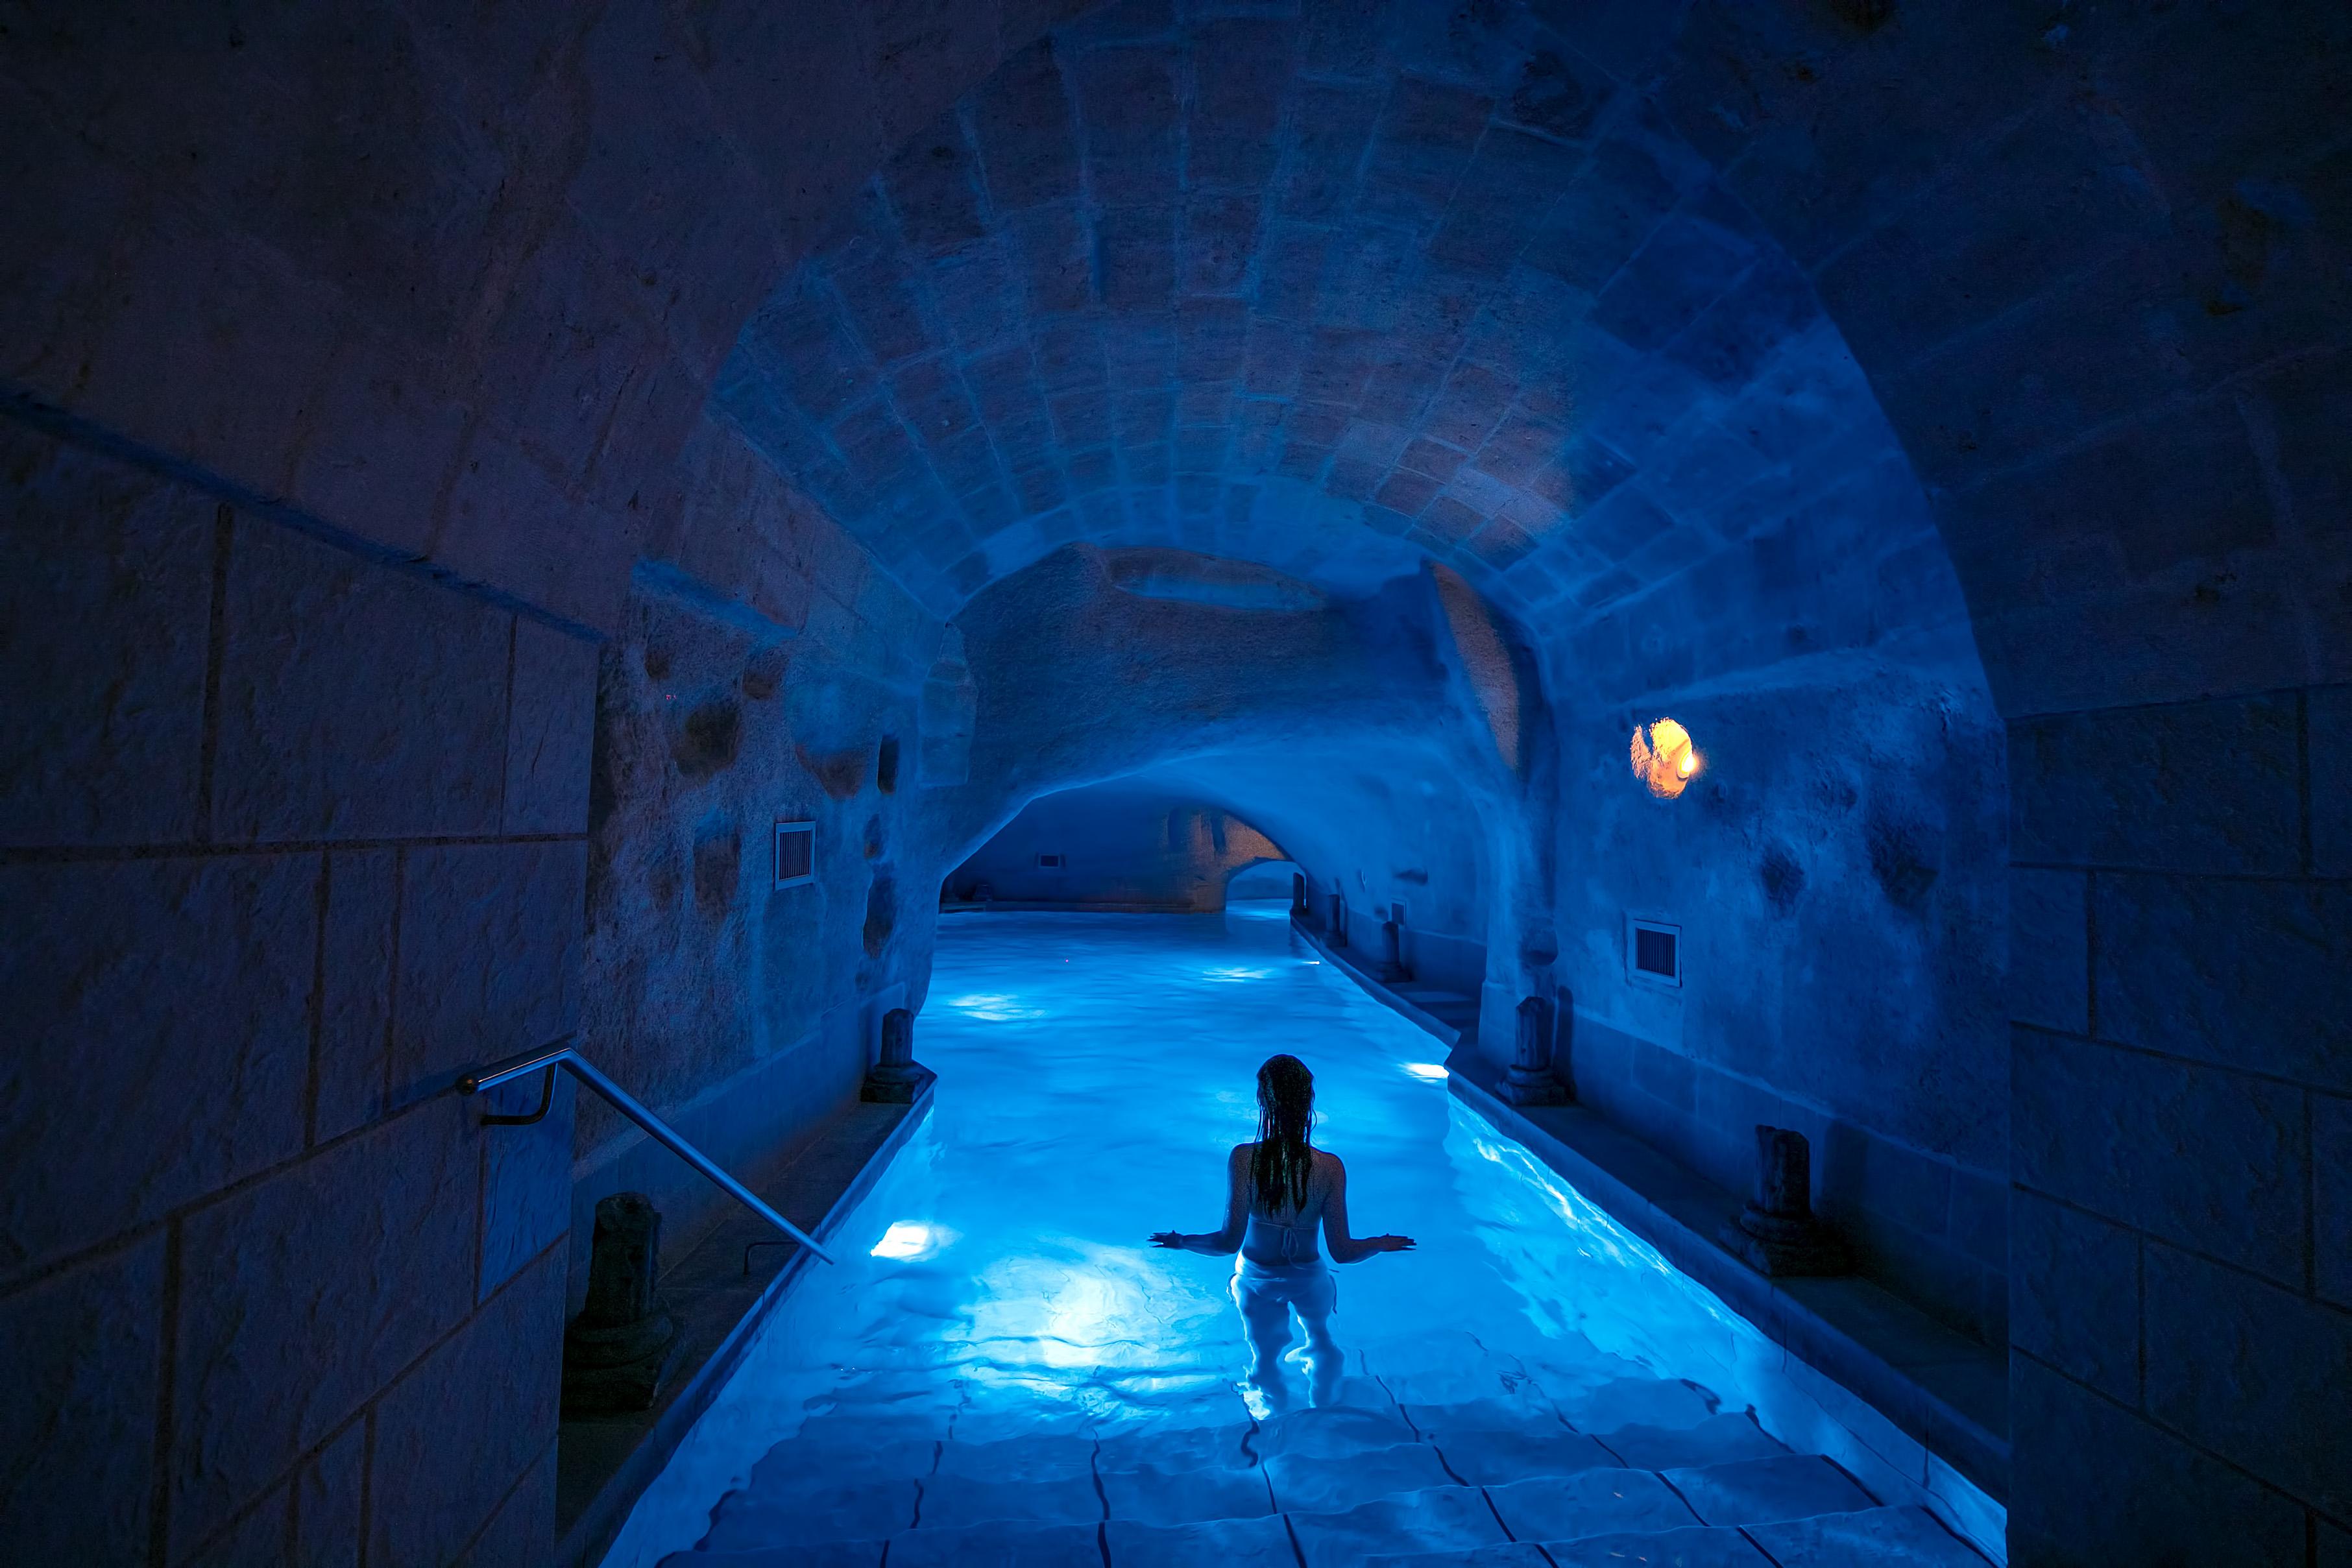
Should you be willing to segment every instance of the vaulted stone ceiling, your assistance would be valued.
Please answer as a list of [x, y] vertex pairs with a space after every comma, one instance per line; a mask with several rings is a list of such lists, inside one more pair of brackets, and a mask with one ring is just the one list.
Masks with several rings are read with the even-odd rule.
[[[1508, 7], [1318, 7], [1307, 19], [1237, 16], [1173, 22], [1167, 5], [1115, 5], [1026, 48], [913, 140], [859, 193], [846, 230], [796, 267], [747, 326], [718, 383], [717, 401], [782, 470], [860, 538], [889, 572], [939, 613], [1066, 541], [1161, 545], [1259, 561], [1338, 590], [1360, 590], [1434, 558], [1536, 624], [1570, 624], [1713, 561], [1717, 601], [1856, 573], [1881, 601], [1886, 559], [1939, 548], [1910, 469], [1808, 282], [1653, 107], [1527, 13]], [[1928, 620], [1960, 613], [1944, 573]], [[1792, 616], [1760, 618], [1775, 639]]]

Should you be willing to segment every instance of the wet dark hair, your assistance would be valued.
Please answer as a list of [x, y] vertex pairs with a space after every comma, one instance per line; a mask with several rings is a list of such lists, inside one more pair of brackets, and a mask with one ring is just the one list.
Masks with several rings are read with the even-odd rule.
[[1258, 1140], [1252, 1152], [1251, 1172], [1257, 1205], [1271, 1212], [1305, 1206], [1311, 1166], [1309, 1138], [1313, 1107], [1313, 1081], [1311, 1071], [1297, 1058], [1285, 1054], [1269, 1058], [1257, 1071], [1257, 1086], [1260, 1113]]

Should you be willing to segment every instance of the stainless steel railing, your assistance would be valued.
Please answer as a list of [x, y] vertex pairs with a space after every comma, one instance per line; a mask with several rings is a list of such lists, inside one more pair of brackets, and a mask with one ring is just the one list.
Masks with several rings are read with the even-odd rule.
[[596, 1092], [651, 1136], [761, 1217], [829, 1264], [836, 1260], [817, 1242], [678, 1134], [673, 1128], [582, 1056], [569, 1036], [549, 1045], [477, 1070], [457, 1082], [456, 1092], [471, 1097], [542, 1070], [546, 1074], [539, 1110], [524, 1116], [485, 1115], [485, 1124], [527, 1124], [545, 1117], [551, 1103], [556, 1071], [565, 1071]]

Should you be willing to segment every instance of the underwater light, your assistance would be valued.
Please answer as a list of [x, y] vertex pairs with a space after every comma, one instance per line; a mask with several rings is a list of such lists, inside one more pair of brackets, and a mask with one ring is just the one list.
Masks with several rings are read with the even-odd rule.
[[899, 1221], [891, 1223], [882, 1238], [870, 1250], [869, 1256], [897, 1260], [910, 1260], [924, 1257], [944, 1246], [951, 1235], [943, 1228], [910, 1221]]
[[1440, 1064], [1423, 1062], [1407, 1062], [1402, 1064], [1402, 1071], [1408, 1075], [1425, 1082], [1444, 1082], [1449, 1076], [1447, 1069]]
[[1699, 772], [1704, 761], [1685, 727], [1670, 717], [1662, 717], [1646, 726], [1637, 726], [1631, 743], [1631, 761], [1633, 772], [1658, 799], [1673, 799], [1681, 795], [1688, 781]]

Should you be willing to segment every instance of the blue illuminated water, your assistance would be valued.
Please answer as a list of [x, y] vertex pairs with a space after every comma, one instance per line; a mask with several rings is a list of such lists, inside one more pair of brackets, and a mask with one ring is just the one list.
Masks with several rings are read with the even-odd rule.
[[[1155, 1229], [1212, 1230], [1221, 1223], [1225, 1151], [1255, 1134], [1255, 1069], [1277, 1051], [1298, 1054], [1317, 1075], [1318, 1144], [1346, 1160], [1356, 1233], [1404, 1232], [1420, 1249], [1339, 1269], [1336, 1333], [1349, 1354], [1347, 1403], [1532, 1409], [1635, 1422], [1693, 1405], [1747, 1411], [1793, 1449], [1830, 1453], [1884, 1497], [1886, 1464], [1825, 1412], [1820, 1382], [1449, 1094], [1436, 1042], [1363, 994], [1290, 937], [1283, 904], [1237, 905], [1224, 916], [975, 915], [944, 919], [916, 1055], [940, 1073], [934, 1113], [833, 1241], [840, 1265], [810, 1269], [631, 1520], [607, 1564], [644, 1568], [701, 1540], [719, 1502], [771, 1448], [821, 1416], [828, 1432], [988, 1441], [1030, 1433], [1111, 1434], [1245, 1421], [1234, 1384], [1245, 1359], [1225, 1261], [1150, 1248]], [[2000, 1511], [1987, 1503], [1970, 1531], [1998, 1539]]]

